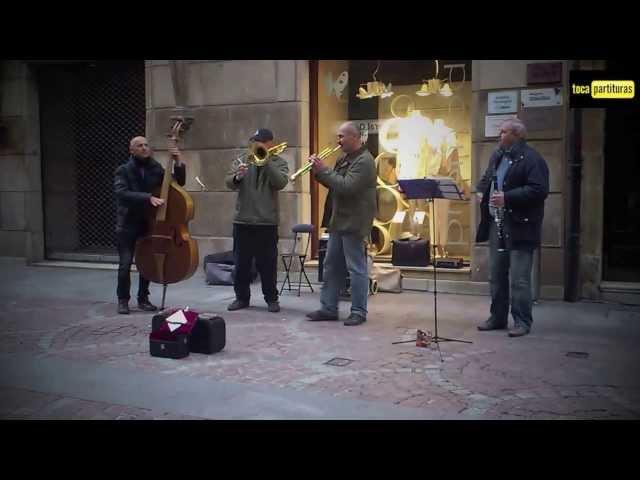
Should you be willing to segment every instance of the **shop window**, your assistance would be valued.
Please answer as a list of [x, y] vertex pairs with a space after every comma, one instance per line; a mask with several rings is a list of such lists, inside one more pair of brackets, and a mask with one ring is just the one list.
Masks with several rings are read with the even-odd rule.
[[[353, 121], [359, 126], [368, 149], [375, 158], [378, 175], [377, 198], [377, 211], [371, 233], [372, 249], [378, 261], [390, 261], [392, 241], [410, 235], [428, 239], [437, 246], [438, 255], [470, 258], [470, 201], [435, 200], [435, 210], [426, 200], [406, 200], [398, 185], [398, 179], [422, 178], [430, 176], [451, 177], [468, 199], [471, 188], [471, 61], [364, 61], [318, 61], [317, 92], [317, 137], [316, 146], [319, 150], [336, 144], [336, 130], [344, 121]], [[320, 185], [314, 199], [320, 217], [314, 220], [321, 225], [328, 190]], [[337, 153], [325, 161], [332, 166], [341, 153]], [[435, 236], [431, 231], [432, 214], [436, 223]], [[319, 228], [318, 235], [323, 235], [325, 228]]]

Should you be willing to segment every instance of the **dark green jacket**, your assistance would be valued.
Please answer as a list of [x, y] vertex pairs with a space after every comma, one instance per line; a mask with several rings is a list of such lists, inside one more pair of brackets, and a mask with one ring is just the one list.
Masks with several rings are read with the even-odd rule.
[[278, 191], [284, 189], [288, 182], [288, 166], [286, 160], [278, 156], [272, 156], [263, 167], [257, 167], [251, 163], [245, 176], [238, 182], [234, 181], [235, 166], [231, 167], [225, 178], [226, 186], [230, 189], [238, 192], [236, 207], [236, 212], [233, 223], [259, 225], [279, 225], [279, 212]]
[[330, 190], [332, 212], [328, 230], [332, 232], [347, 233], [356, 233], [366, 239], [370, 234], [376, 209], [376, 181], [377, 177], [374, 158], [364, 145], [357, 151], [339, 158], [333, 170], [327, 168], [315, 175], [316, 179]]

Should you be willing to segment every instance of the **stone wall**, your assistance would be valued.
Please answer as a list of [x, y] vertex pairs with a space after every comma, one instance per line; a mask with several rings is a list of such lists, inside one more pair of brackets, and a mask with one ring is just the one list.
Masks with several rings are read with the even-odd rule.
[[[187, 189], [193, 196], [196, 208], [195, 219], [190, 225], [190, 233], [198, 240], [201, 258], [208, 253], [232, 249], [232, 220], [235, 208], [236, 193], [227, 190], [224, 184], [224, 176], [232, 160], [247, 149], [249, 136], [259, 127], [266, 127], [274, 131], [276, 143], [286, 141], [290, 147], [281, 155], [288, 160], [291, 173], [302, 165], [309, 153], [309, 72], [308, 61], [284, 60], [260, 60], [230, 61], [187, 61], [185, 66], [187, 107], [195, 118], [192, 128], [186, 135], [182, 149], [188, 165]], [[165, 135], [175, 104], [168, 60], [152, 60], [146, 62], [147, 112], [147, 135], [159, 159], [167, 159]], [[307, 182], [298, 181], [287, 186], [280, 194], [280, 227], [281, 248], [286, 248], [292, 239], [291, 228], [295, 223], [310, 222], [310, 195]], [[197, 175], [208, 188], [204, 191], [195, 180]]]
[[37, 87], [32, 70], [26, 63], [19, 61], [1, 61], [0, 66], [0, 169], [0, 248], [1, 256], [24, 257], [32, 261], [41, 260], [44, 254], [40, 146]]
[[[606, 109], [582, 109], [582, 160], [581, 207], [580, 232], [579, 291], [579, 297], [595, 300], [601, 299], [600, 285], [602, 280], [602, 267], [604, 203], [604, 150]], [[606, 61], [580, 61], [580, 70], [601, 70], [606, 68]]]
[[[245, 151], [249, 135], [261, 125], [275, 131], [277, 141], [288, 141], [289, 147], [282, 156], [288, 159], [291, 172], [303, 165], [309, 153], [309, 67], [307, 61], [285, 60], [257, 60], [235, 61], [199, 60], [186, 62], [186, 99], [195, 121], [182, 146], [188, 165], [187, 187], [196, 202], [196, 216], [189, 229], [199, 243], [201, 257], [211, 252], [231, 249], [232, 220], [236, 194], [227, 190], [223, 182], [224, 174], [233, 158]], [[29, 262], [42, 260], [44, 247], [38, 93], [33, 68], [22, 61], [1, 61], [0, 69], [0, 255], [26, 258]], [[536, 112], [544, 118], [534, 129], [522, 109], [518, 113], [528, 125], [530, 144], [540, 151], [549, 164], [551, 191], [546, 206], [539, 274], [542, 298], [563, 298], [566, 164], [568, 160], [568, 101], [565, 87], [562, 107]], [[580, 294], [582, 298], [599, 299], [602, 265], [604, 138], [605, 111], [587, 108], [582, 114], [583, 133], [583, 173], [581, 199]], [[498, 139], [483, 137], [488, 92], [509, 89], [537, 88], [526, 83], [526, 64], [542, 61], [516, 60], [473, 61], [472, 102], [472, 149], [473, 161], [472, 184], [476, 184]], [[165, 136], [175, 105], [168, 60], [146, 61], [147, 134], [160, 160], [167, 160]], [[291, 242], [291, 225], [310, 221], [310, 195], [307, 181], [298, 181], [281, 192], [280, 248], [286, 248]], [[488, 249], [486, 244], [473, 244], [471, 281], [484, 282], [488, 280]], [[580, 69], [600, 69], [606, 67], [603, 61], [580, 61]], [[472, 239], [478, 222], [478, 204], [474, 200], [472, 208]], [[564, 61], [563, 80], [567, 85], [569, 64]], [[204, 192], [195, 180], [197, 175], [208, 188]]]
[[[568, 82], [568, 63], [563, 61], [563, 104], [559, 107], [546, 107], [524, 110], [521, 105], [521, 94], [518, 95], [518, 117], [524, 121], [528, 129], [528, 142], [544, 156], [550, 171], [550, 194], [546, 201], [539, 264], [540, 294], [541, 298], [562, 298], [564, 287], [564, 224], [566, 144], [568, 101], [566, 86]], [[489, 157], [497, 145], [498, 138], [485, 138], [485, 117], [488, 113], [488, 93], [495, 91], [540, 88], [560, 85], [527, 85], [527, 64], [546, 62], [549, 60], [482, 60], [473, 62], [472, 83], [473, 96], [472, 101], [472, 152], [473, 162], [472, 183], [474, 187], [487, 166]], [[472, 281], [488, 281], [488, 244], [473, 244], [472, 261]], [[473, 199], [472, 216], [472, 238], [474, 238], [479, 220], [479, 202]]]

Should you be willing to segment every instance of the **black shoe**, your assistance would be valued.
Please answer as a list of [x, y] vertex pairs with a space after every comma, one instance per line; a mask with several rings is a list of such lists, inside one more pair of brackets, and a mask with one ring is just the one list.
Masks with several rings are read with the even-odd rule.
[[128, 304], [128, 300], [119, 300], [118, 303], [118, 314], [129, 314], [130, 312]]
[[496, 322], [491, 319], [489, 319], [477, 327], [479, 331], [499, 330], [503, 330], [507, 328], [507, 324], [500, 324]]
[[229, 311], [233, 311], [243, 309], [249, 307], [249, 302], [247, 301], [242, 301], [237, 299], [232, 302], [232, 303], [228, 305], [227, 310]]
[[344, 322], [345, 327], [346, 326], [354, 326], [359, 325], [365, 322], [366, 322], [366, 318], [360, 315], [352, 313], [349, 316]]
[[526, 335], [530, 332], [529, 328], [525, 326], [519, 325], [509, 330], [508, 335], [510, 337], [518, 337]]
[[337, 313], [335, 314], [322, 310], [317, 310], [306, 315], [310, 321], [337, 321], [338, 317]]
[[269, 302], [268, 305], [268, 311], [271, 312], [275, 313], [280, 311], [280, 306], [278, 301], [274, 301], [276, 302]]
[[156, 311], [159, 309], [155, 305], [151, 304], [149, 300], [147, 299], [139, 299], [138, 302], [138, 307], [140, 310], [147, 311]]

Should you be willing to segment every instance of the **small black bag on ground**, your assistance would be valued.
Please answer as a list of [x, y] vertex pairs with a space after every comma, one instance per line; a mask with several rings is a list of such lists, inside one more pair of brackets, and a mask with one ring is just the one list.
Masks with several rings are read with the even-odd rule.
[[226, 341], [226, 326], [223, 318], [214, 314], [208, 313], [202, 313], [199, 316], [189, 338], [189, 350], [194, 353], [211, 354], [221, 351], [225, 347]]
[[189, 343], [187, 335], [176, 335], [174, 340], [150, 339], [150, 352], [151, 356], [165, 358], [178, 359], [186, 357], [189, 355]]
[[430, 263], [430, 242], [425, 239], [418, 239], [416, 240], [394, 240], [392, 243], [392, 265], [397, 266], [427, 267]]
[[[226, 325], [224, 319], [217, 315], [210, 313], [199, 314], [189, 335], [185, 335], [186, 340], [179, 338], [180, 345], [166, 345], [163, 347], [157, 346], [151, 355], [158, 356], [166, 356], [166, 352], [182, 355], [168, 358], [182, 358], [188, 355], [189, 352], [194, 353], [210, 354], [219, 352], [226, 346]], [[160, 313], [153, 316], [152, 321], [152, 332], [158, 331], [162, 326], [168, 315]], [[164, 354], [162, 355], [153, 355], [156, 350]]]

